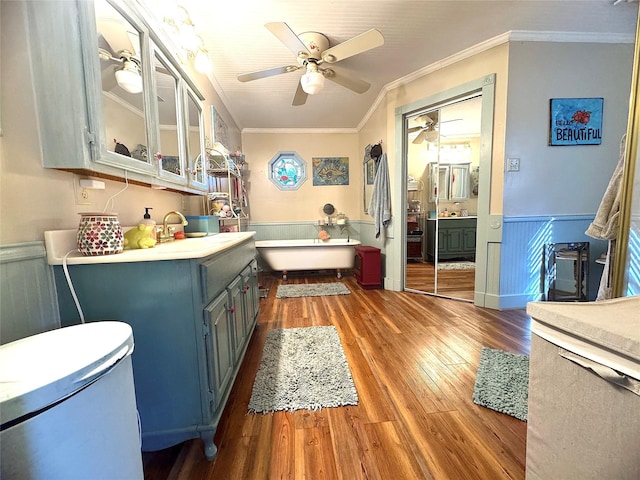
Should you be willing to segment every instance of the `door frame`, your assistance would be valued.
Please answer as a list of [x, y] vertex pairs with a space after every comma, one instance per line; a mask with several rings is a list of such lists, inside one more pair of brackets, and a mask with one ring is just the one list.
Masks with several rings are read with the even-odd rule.
[[[399, 160], [395, 162], [395, 182], [396, 190], [399, 194], [399, 201], [395, 204], [403, 206], [407, 204], [407, 137], [405, 117], [415, 112], [477, 93], [482, 94], [480, 149], [479, 167], [481, 172], [478, 189], [482, 194], [478, 196], [477, 229], [476, 234], [476, 259], [474, 305], [484, 307], [486, 303], [488, 272], [487, 264], [489, 244], [490, 196], [491, 181], [496, 74], [491, 74], [396, 108], [395, 113], [395, 158]], [[402, 290], [406, 290], [406, 268], [407, 208], [401, 208], [400, 241], [394, 242], [394, 257], [402, 260], [393, 266], [394, 277], [401, 279]], [[499, 266], [493, 265], [492, 272], [497, 267], [499, 273]]]

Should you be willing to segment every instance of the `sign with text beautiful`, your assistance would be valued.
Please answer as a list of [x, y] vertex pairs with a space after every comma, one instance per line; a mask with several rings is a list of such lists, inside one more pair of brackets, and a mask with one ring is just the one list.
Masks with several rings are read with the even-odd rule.
[[603, 98], [564, 98], [564, 99], [550, 99], [550, 122], [549, 145], [553, 146], [572, 145], [600, 145], [602, 140], [602, 130]]

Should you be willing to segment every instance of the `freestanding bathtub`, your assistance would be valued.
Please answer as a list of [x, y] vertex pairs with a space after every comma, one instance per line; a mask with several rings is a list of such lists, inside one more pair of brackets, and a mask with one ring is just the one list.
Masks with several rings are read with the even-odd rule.
[[302, 239], [298, 240], [267, 240], [254, 242], [261, 257], [273, 271], [282, 271], [282, 278], [286, 280], [288, 271], [309, 270], [336, 269], [338, 278], [342, 277], [341, 270], [353, 268], [355, 259], [355, 246], [360, 244], [360, 240], [348, 239], [331, 239], [324, 241], [317, 239]]

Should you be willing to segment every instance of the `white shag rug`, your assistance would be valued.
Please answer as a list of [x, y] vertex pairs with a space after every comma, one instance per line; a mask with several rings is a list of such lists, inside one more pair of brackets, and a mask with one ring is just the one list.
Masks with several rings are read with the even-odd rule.
[[449, 262], [438, 262], [437, 269], [440, 270], [471, 270], [475, 269], [475, 262], [467, 261], [453, 261]]
[[248, 407], [249, 413], [269, 413], [277, 411], [316, 410], [327, 407], [334, 407], [358, 404], [358, 396], [337, 330], [332, 326], [281, 329], [273, 329], [268, 334]]
[[291, 298], [311, 296], [344, 295], [352, 293], [342, 282], [334, 282], [332, 283], [298, 284], [287, 284], [279, 285], [276, 294], [276, 298]]

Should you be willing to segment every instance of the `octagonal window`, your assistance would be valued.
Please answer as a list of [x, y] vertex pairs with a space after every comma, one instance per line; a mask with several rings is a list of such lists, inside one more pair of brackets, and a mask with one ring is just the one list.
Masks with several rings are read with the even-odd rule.
[[306, 179], [306, 162], [295, 152], [278, 152], [269, 163], [269, 179], [281, 190], [297, 190]]

